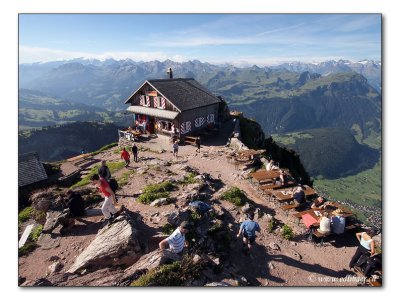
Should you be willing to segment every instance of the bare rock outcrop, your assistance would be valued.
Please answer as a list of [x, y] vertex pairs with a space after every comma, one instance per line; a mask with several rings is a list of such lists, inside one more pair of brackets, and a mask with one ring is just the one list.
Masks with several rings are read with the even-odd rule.
[[125, 286], [129, 285], [132, 281], [136, 279], [147, 271], [152, 270], [162, 265], [167, 264], [180, 260], [182, 257], [168, 250], [163, 250], [157, 249], [143, 256], [135, 263], [130, 267], [126, 269], [125, 268], [124, 277], [120, 280], [115, 285], [121, 286]]
[[84, 269], [97, 269], [105, 267], [120, 266], [128, 266], [136, 262], [141, 255], [142, 249], [139, 239], [139, 233], [137, 228], [134, 214], [124, 210], [111, 224], [107, 225], [100, 229], [92, 243], [78, 256], [75, 262], [68, 271], [68, 273], [75, 273]]

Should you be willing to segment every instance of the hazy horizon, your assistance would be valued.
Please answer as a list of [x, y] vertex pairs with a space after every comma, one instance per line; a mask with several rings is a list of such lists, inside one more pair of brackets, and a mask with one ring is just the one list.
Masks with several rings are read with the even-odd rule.
[[98, 59], [105, 59], [109, 57], [116, 59], [131, 59], [135, 61], [163, 61], [168, 59], [178, 62], [197, 60], [214, 64], [253, 65], [271, 65], [296, 61], [312, 63], [330, 60], [342, 60], [359, 61], [364, 59], [381, 61], [381, 14], [375, 14], [20, 14], [19, 19], [19, 59], [21, 63], [28, 63], [67, 60], [79, 57]]

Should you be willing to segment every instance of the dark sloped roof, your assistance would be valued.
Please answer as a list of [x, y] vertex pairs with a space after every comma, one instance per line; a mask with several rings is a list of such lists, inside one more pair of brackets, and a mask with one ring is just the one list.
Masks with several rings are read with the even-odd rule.
[[30, 152], [25, 154], [19, 155], [18, 168], [18, 186], [20, 187], [24, 186], [43, 180], [47, 179], [47, 175], [43, 166], [40, 161], [38, 153], [34, 152]]
[[148, 80], [147, 82], [150, 84], [170, 101], [181, 111], [193, 109], [199, 107], [215, 104], [222, 101], [216, 97], [209, 91], [198, 82], [192, 78], [178, 78], [176, 79], [170, 79]]

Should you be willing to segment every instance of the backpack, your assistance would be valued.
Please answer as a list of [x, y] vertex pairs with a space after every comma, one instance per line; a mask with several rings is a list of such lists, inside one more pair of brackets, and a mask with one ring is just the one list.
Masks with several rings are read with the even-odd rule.
[[110, 178], [109, 182], [108, 182], [111, 189], [114, 193], [116, 192], [119, 187], [118, 183], [117, 183], [116, 179], [112, 178]]

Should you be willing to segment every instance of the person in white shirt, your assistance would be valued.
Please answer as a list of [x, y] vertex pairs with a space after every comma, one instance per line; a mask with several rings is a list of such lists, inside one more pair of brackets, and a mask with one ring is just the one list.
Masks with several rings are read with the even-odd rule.
[[185, 245], [185, 233], [187, 233], [190, 227], [188, 222], [187, 221], [183, 221], [179, 227], [167, 238], [163, 240], [159, 243], [159, 247], [162, 251], [163, 250], [165, 249], [167, 244], [169, 245], [169, 250], [177, 254], [182, 252]]

